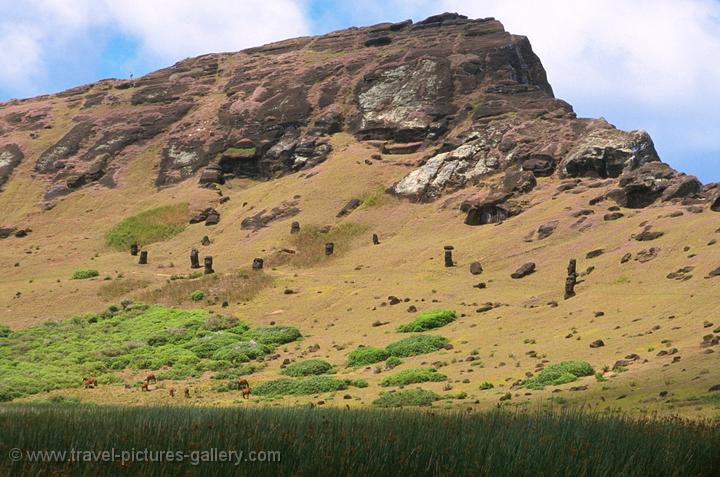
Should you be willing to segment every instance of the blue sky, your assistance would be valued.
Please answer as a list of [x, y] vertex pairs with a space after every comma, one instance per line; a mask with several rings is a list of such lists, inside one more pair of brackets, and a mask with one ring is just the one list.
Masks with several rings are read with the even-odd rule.
[[720, 56], [720, 0], [433, 0], [367, 0], [363, 1], [289, 0], [0, 0], [0, 100], [44, 94], [109, 77], [139, 76], [189, 56], [218, 51], [233, 51], [289, 37], [323, 33], [345, 27], [411, 18], [417, 20], [442, 11], [457, 11], [472, 17], [494, 16], [504, 23], [508, 31], [528, 36], [546, 69], [556, 95], [572, 104], [580, 116], [603, 117], [620, 128], [649, 130], [664, 161], [685, 172], [697, 175], [703, 182], [720, 181]]

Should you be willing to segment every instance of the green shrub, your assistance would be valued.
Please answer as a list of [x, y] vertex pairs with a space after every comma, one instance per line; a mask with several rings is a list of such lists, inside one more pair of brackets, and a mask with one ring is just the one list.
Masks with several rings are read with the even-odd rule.
[[10, 336], [12, 332], [10, 328], [4, 325], [0, 325], [0, 338], [6, 338]]
[[211, 357], [215, 360], [222, 360], [230, 362], [235, 365], [247, 362], [258, 358], [271, 352], [272, 348], [264, 344], [251, 341], [240, 341], [235, 344], [218, 349]]
[[[248, 367], [240, 365], [272, 352], [273, 346], [247, 340], [242, 336], [249, 328], [233, 318], [213, 318], [206, 310], [179, 310], [157, 305], [137, 304], [125, 304], [125, 308], [98, 314], [76, 316], [68, 320], [54, 321], [16, 330], [0, 340], [0, 400], [5, 401], [43, 392], [82, 386], [82, 377], [90, 375], [98, 377], [100, 385], [120, 383], [121, 371], [129, 368], [135, 370], [154, 370], [160, 379], [184, 379], [201, 376], [205, 372]], [[227, 328], [213, 331], [209, 329]]]
[[191, 300], [197, 302], [203, 300], [205, 296], [203, 291], [199, 290], [196, 290], [192, 292], [190, 296]]
[[239, 377], [248, 375], [253, 373], [256, 370], [251, 366], [243, 366], [233, 369], [229, 369], [221, 370], [216, 373], [210, 378], [216, 380], [231, 380], [239, 378]]
[[449, 310], [440, 310], [429, 310], [418, 315], [412, 322], [402, 325], [397, 328], [397, 332], [421, 332], [444, 326], [456, 320], [456, 312]]
[[351, 386], [359, 388], [366, 388], [369, 386], [368, 382], [364, 379], [347, 379], [347, 378], [344, 380], [348, 386]]
[[210, 358], [219, 350], [239, 343], [241, 340], [240, 336], [226, 331], [221, 331], [199, 337], [185, 343], [183, 346], [191, 351], [201, 358]]
[[408, 368], [388, 376], [381, 381], [380, 386], [384, 387], [395, 386], [402, 386], [416, 383], [429, 382], [437, 382], [447, 380], [447, 376], [438, 372], [434, 369], [430, 368]]
[[385, 364], [387, 369], [392, 369], [402, 364], [403, 361], [399, 358], [395, 356], [391, 356], [386, 360]]
[[247, 331], [250, 328], [238, 319], [238, 318], [228, 315], [212, 315], [203, 325], [204, 328], [210, 331], [216, 331], [227, 330], [237, 334], [241, 334]]
[[164, 206], [144, 211], [138, 214], [125, 219], [110, 230], [106, 235], [106, 244], [114, 249], [127, 250], [133, 243], [143, 246], [173, 237], [184, 230], [188, 221], [188, 203], [177, 204]]
[[372, 403], [374, 406], [387, 408], [411, 406], [428, 406], [442, 397], [431, 391], [422, 389], [410, 389], [402, 391], [381, 393], [379, 397]]
[[76, 280], [93, 278], [99, 276], [99, 272], [94, 269], [78, 269], [73, 272], [71, 279]]
[[390, 355], [400, 357], [407, 357], [434, 352], [447, 346], [449, 341], [444, 337], [433, 335], [414, 335], [400, 340], [387, 346], [386, 350]]
[[487, 390], [495, 388], [493, 387], [495, 386], [491, 383], [486, 381], [482, 383], [481, 383], [479, 387], [480, 390]]
[[111, 373], [107, 373], [98, 376], [97, 379], [98, 384], [101, 385], [119, 384], [123, 383], [123, 379], [115, 374]]
[[383, 349], [371, 347], [360, 347], [348, 354], [348, 367], [354, 367], [365, 366], [386, 360], [389, 356], [389, 353]]
[[278, 397], [286, 395], [301, 395], [316, 394], [343, 390], [347, 389], [348, 384], [343, 380], [327, 376], [310, 376], [312, 377], [298, 378], [295, 379], [285, 378], [264, 382], [257, 385], [253, 388], [253, 392], [260, 396], [267, 396]]
[[297, 328], [290, 326], [270, 326], [266, 327], [260, 327], [252, 329], [243, 334], [243, 338], [249, 340], [253, 340], [259, 343], [270, 345], [280, 345], [295, 341], [302, 336]]
[[594, 371], [592, 367], [589, 363], [582, 361], [565, 361], [548, 366], [535, 376], [527, 381], [526, 387], [530, 389], [542, 389], [546, 386], [553, 385], [559, 385], [575, 381], [580, 377], [593, 375]]
[[302, 377], [306, 376], [327, 374], [331, 372], [333, 367], [330, 363], [319, 359], [309, 359], [307, 360], [295, 363], [289, 365], [281, 371], [281, 374], [293, 377]]

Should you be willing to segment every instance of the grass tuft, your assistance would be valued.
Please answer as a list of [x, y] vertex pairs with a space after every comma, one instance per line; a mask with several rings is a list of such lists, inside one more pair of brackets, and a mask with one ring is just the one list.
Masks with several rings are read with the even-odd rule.
[[589, 363], [582, 361], [564, 361], [546, 367], [538, 374], [526, 382], [526, 387], [530, 389], [542, 389], [546, 386], [553, 385], [560, 385], [576, 381], [580, 377], [589, 376], [594, 375], [595, 371]]
[[403, 386], [411, 384], [426, 382], [438, 382], [447, 380], [447, 376], [438, 372], [434, 369], [430, 368], [409, 368], [388, 376], [383, 379], [380, 384], [382, 387], [397, 386]]
[[71, 279], [76, 280], [87, 279], [97, 277], [99, 276], [99, 272], [94, 269], [78, 269], [73, 272]]
[[455, 321], [456, 317], [456, 313], [451, 310], [438, 309], [426, 311], [418, 315], [412, 322], [402, 325], [397, 328], [397, 332], [421, 332], [441, 327]]
[[314, 375], [322, 375], [331, 373], [333, 368], [331, 364], [323, 360], [317, 359], [309, 359], [299, 362], [290, 364], [280, 372], [282, 374], [293, 377], [302, 377]]

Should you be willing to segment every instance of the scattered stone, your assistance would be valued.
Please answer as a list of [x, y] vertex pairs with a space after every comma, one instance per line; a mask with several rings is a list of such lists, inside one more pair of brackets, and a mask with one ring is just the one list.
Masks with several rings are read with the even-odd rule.
[[396, 305], [402, 302], [398, 297], [394, 296], [389, 296], [388, 299], [388, 303], [391, 305]]
[[291, 228], [290, 233], [293, 234], [298, 234], [300, 231], [300, 223], [297, 221], [293, 221], [291, 225]]
[[362, 204], [362, 199], [353, 198], [339, 211], [336, 217], [340, 218], [348, 215]]
[[530, 262], [524, 264], [520, 267], [513, 273], [511, 274], [511, 278], [515, 279], [519, 279], [531, 274], [535, 272], [536, 266], [534, 262]]
[[664, 235], [664, 232], [658, 231], [652, 231], [647, 229], [640, 233], [634, 236], [635, 240], [640, 241], [651, 241], [656, 239]]
[[261, 258], [254, 258], [252, 265], [252, 269], [255, 270], [262, 270], [264, 265], [264, 260]]
[[478, 275], [483, 273], [483, 269], [481, 263], [479, 262], [472, 262], [470, 266], [470, 273], [473, 275]]
[[201, 241], [201, 245], [205, 246], [209, 246], [211, 242], [210, 241], [209, 237], [206, 235], [205, 237], [204, 235]]
[[417, 309], [415, 305], [410, 305], [407, 310], [407, 312], [412, 313], [418, 312], [417, 311]]
[[708, 277], [708, 278], [713, 277], [720, 276], [720, 267], [719, 267], [709, 272]]
[[328, 256], [332, 255], [334, 252], [334, 244], [333, 242], [329, 242], [325, 244], [325, 255]]
[[621, 258], [620, 263], [625, 263], [629, 261], [632, 257], [632, 255], [631, 253], [627, 253]]
[[554, 232], [560, 222], [556, 220], [555, 221], [551, 221], [541, 225], [537, 230], [538, 239], [541, 240], [546, 238], [550, 236]]
[[137, 256], [138, 252], [139, 252], [139, 248], [137, 244], [132, 244], [130, 247], [130, 254], [133, 256]]
[[487, 286], [485, 282], [481, 282], [473, 286], [474, 288], [483, 289], [485, 289]]
[[669, 273], [666, 278], [680, 281], [684, 281], [688, 280], [693, 277], [688, 273], [695, 269], [693, 266], [688, 266], [681, 268], [674, 272]]
[[603, 220], [606, 221], [612, 221], [617, 220], [625, 216], [620, 212], [611, 212], [613, 213], [606, 214], [603, 216]]
[[586, 258], [589, 259], [595, 258], [603, 254], [604, 253], [604, 249], [598, 249], [590, 251], [586, 254]]
[[603, 341], [603, 340], [598, 339], [590, 343], [590, 348], [599, 348], [604, 346], [605, 345]]
[[708, 392], [719, 392], [720, 390], [720, 384], [718, 384], [711, 386], [708, 390]]
[[[220, 219], [220, 214], [213, 208], [207, 208], [197, 214], [190, 219], [189, 223], [192, 224], [204, 222], [208, 225], [213, 225], [213, 221], [216, 225]], [[210, 224], [206, 223], [210, 219]]]
[[648, 249], [644, 249], [639, 252], [636, 257], [635, 260], [641, 263], [645, 263], [652, 260], [658, 256], [660, 249], [655, 247]]

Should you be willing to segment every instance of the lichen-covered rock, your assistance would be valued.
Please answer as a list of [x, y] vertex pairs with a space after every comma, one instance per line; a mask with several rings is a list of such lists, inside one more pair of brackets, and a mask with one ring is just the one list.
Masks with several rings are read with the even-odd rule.
[[666, 164], [659, 162], [651, 162], [626, 172], [620, 177], [617, 187], [606, 195], [622, 207], [633, 208], [643, 208], [655, 203], [658, 199], [669, 200], [681, 198], [700, 193], [703, 185], [694, 177], [678, 173]]
[[470, 181], [477, 179], [496, 170], [499, 163], [493, 156], [488, 157], [481, 153], [482, 145], [478, 140], [462, 145], [451, 151], [438, 154], [428, 159], [424, 165], [413, 171], [392, 187], [391, 191], [398, 195], [405, 196], [416, 200], [427, 201], [438, 197], [443, 191], [462, 187]]
[[631, 170], [646, 163], [660, 161], [649, 135], [644, 131], [625, 132], [617, 129], [602, 128], [592, 132], [581, 139], [577, 143], [562, 162], [561, 167], [563, 175], [571, 177], [618, 177], [625, 171]]
[[0, 188], [8, 180], [13, 171], [20, 163], [25, 156], [17, 144], [8, 144], [0, 147]]

